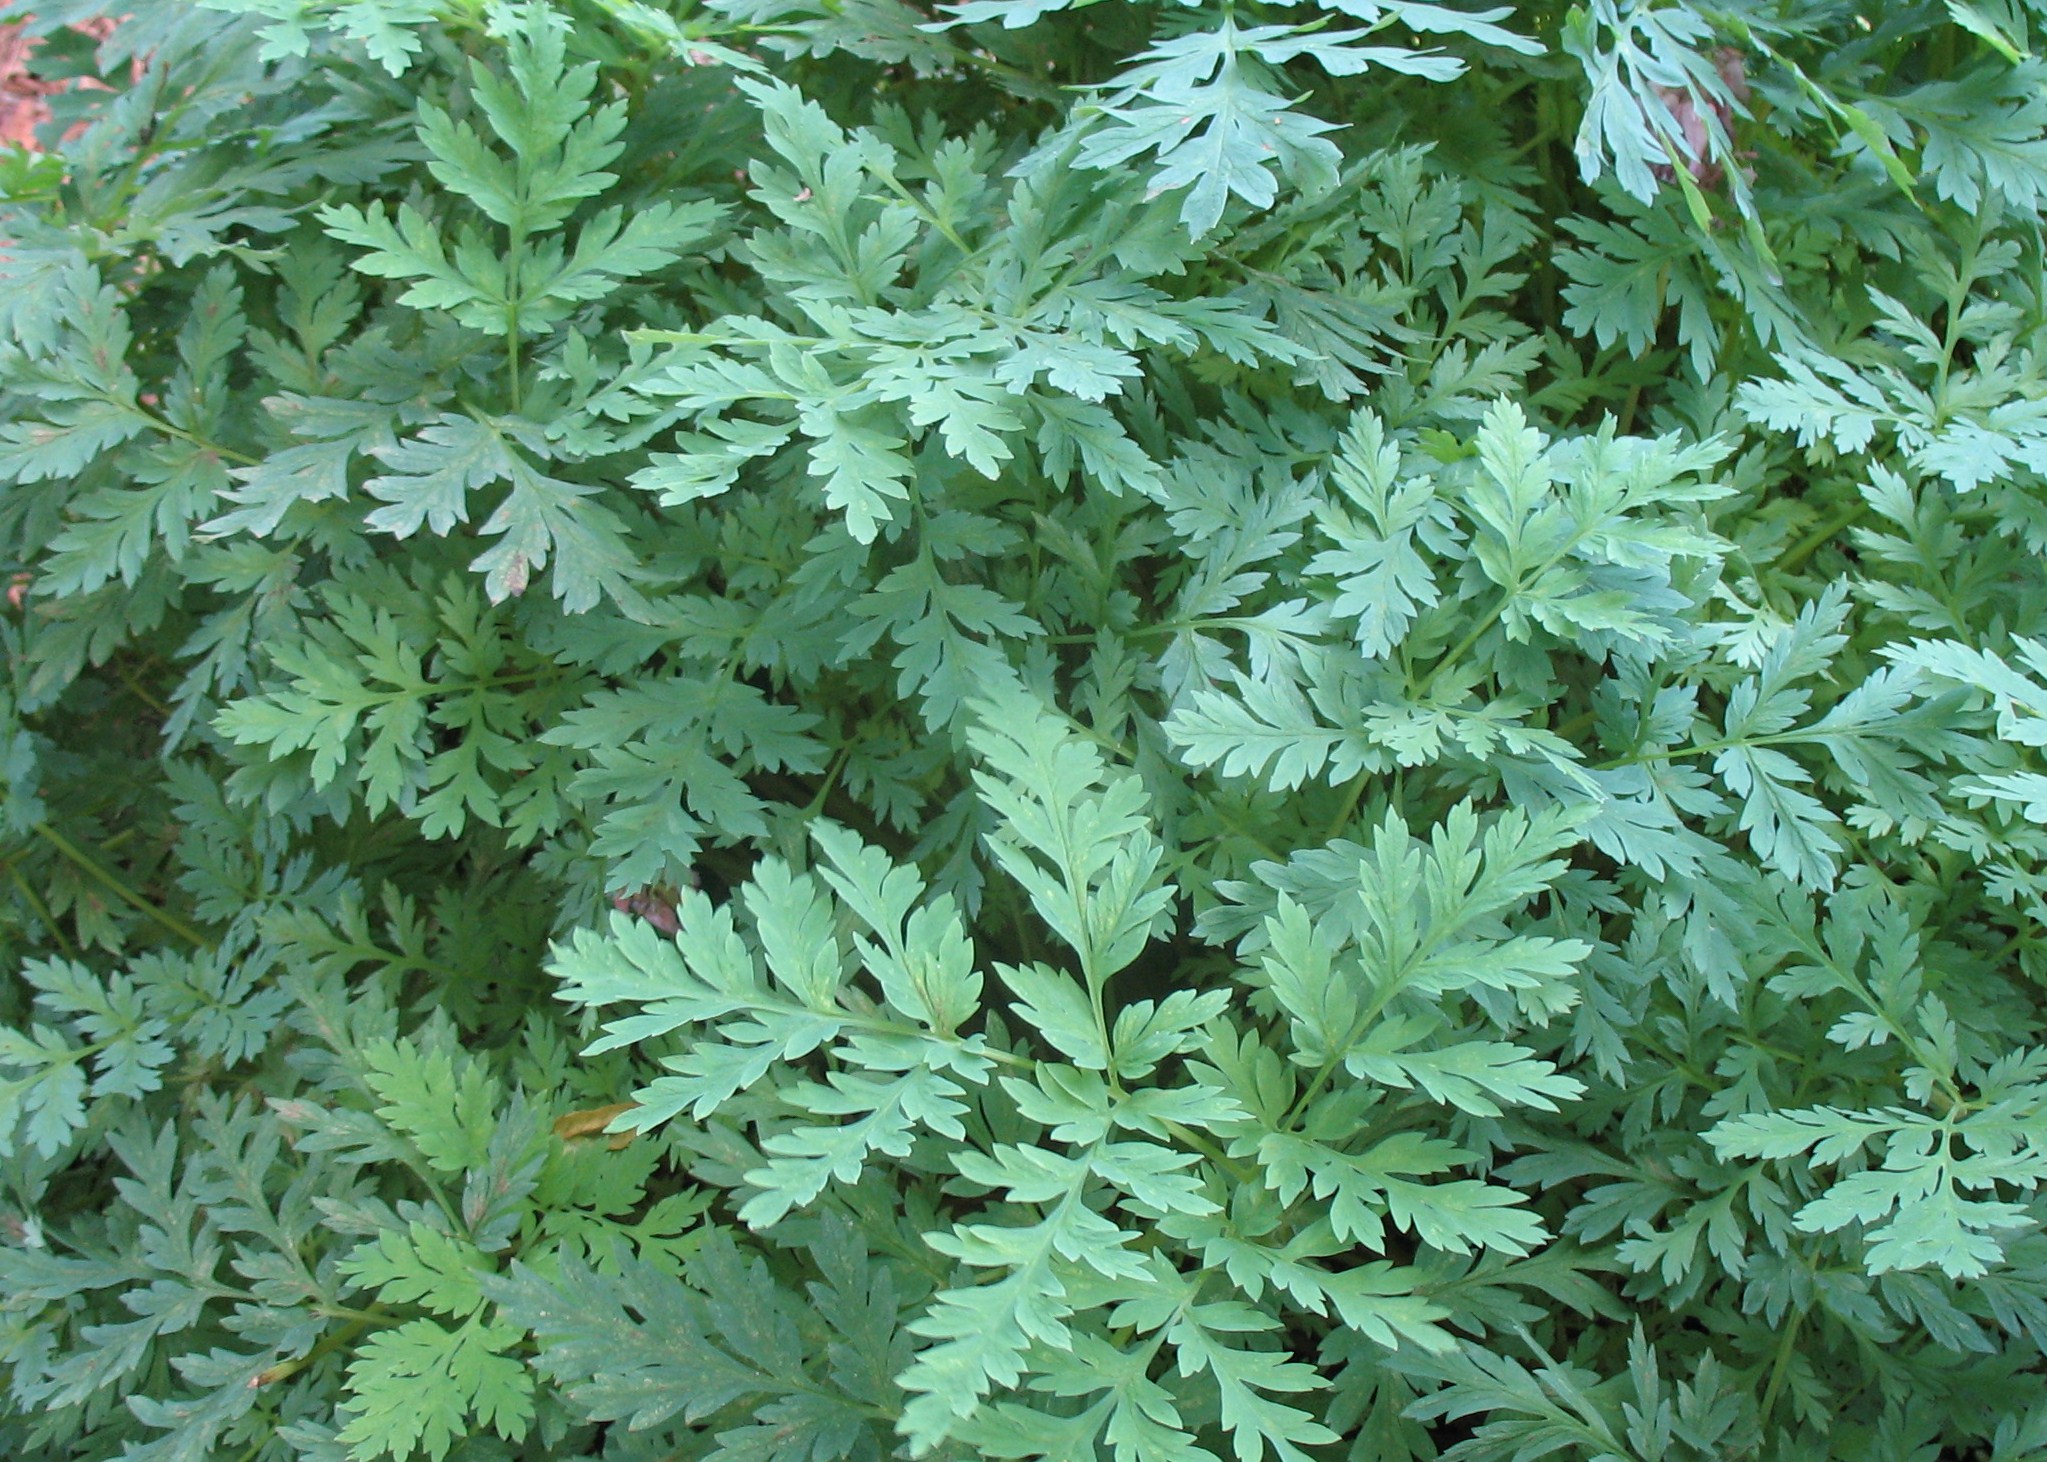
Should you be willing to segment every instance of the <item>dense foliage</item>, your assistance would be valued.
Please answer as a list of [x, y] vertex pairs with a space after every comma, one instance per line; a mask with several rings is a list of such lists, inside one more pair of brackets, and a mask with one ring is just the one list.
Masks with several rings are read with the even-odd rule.
[[54, 83], [42, 149], [0, 153], [0, 849], [0, 1455], [24, 1459], [1020, 1459], [2047, 1458], [2047, 233], [2047, 5], [2038, 0], [1538, 0], [958, 0], [123, 0], [111, 33], [84, 0], [35, 0], [36, 66]]

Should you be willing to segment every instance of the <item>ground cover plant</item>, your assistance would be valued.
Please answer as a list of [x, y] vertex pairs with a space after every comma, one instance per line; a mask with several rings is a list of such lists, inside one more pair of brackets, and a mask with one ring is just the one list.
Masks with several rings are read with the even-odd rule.
[[550, 0], [122, 0], [41, 0], [5, 34], [34, 76], [35, 144], [0, 153], [0, 1455], [25, 1459], [728, 1459], [2021, 1459], [2047, 1457], [2047, 951], [2047, 73], [2035, 0], [1611, 0], [1490, 7], [1468, 0]]

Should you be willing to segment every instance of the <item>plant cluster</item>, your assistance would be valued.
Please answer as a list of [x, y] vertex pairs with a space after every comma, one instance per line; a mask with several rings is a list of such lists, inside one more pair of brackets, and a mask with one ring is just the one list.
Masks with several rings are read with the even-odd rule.
[[111, 30], [84, 0], [38, 0], [25, 25], [52, 110], [41, 144], [0, 160], [0, 1455], [89, 1462], [1018, 1460], [2047, 1459], [2047, 67], [2042, 0], [525, 0], [123, 0]]

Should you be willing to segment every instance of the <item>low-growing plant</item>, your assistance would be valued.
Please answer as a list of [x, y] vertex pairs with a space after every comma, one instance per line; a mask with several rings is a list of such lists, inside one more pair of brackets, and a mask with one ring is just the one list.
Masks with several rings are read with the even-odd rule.
[[2047, 575], [2047, 81], [2036, 0], [1590, 0], [1483, 8], [1467, 0], [125, 0], [111, 30], [83, 0], [39, 0], [24, 25], [51, 111], [39, 148], [0, 154], [0, 943], [0, 1454], [31, 1460], [718, 1459], [1859, 1459], [2047, 1457]]

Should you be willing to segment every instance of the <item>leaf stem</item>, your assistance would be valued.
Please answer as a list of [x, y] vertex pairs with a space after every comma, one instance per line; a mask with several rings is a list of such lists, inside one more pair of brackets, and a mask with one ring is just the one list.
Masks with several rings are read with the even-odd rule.
[[147, 899], [46, 823], [40, 821], [32, 828], [70, 862], [124, 902], [201, 950], [208, 946], [208, 940], [190, 925]]
[[141, 683], [127, 667], [116, 661], [112, 665], [115, 674], [128, 689], [159, 715], [167, 716], [171, 714], [170, 708], [146, 688]]
[[1793, 1312], [1783, 1329], [1772, 1366], [1769, 1380], [1760, 1403], [1760, 1423], [1767, 1427], [1777, 1400], [1788, 1377], [1790, 1359], [1795, 1353], [1795, 1342], [1805, 1314], [1802, 1310]]
[[76, 956], [77, 951], [63, 931], [55, 915], [41, 896], [26, 879], [17, 864], [10, 860], [8, 872], [16, 888], [48, 929], [60, 952], [68, 958]]
[[164, 417], [137, 402], [132, 402], [116, 396], [105, 396], [107, 402], [143, 418], [152, 429], [241, 466], [256, 466], [260, 459], [242, 453], [177, 426]]
[[328, 1332], [311, 1348], [302, 1355], [282, 1362], [257, 1374], [253, 1383], [257, 1387], [274, 1384], [290, 1378], [327, 1355], [345, 1346], [373, 1324], [382, 1325], [394, 1321], [395, 1317], [376, 1311], [354, 1311], [330, 1307], [318, 1312], [333, 1318], [349, 1317], [349, 1323]]
[[[1504, 616], [1506, 611], [1531, 583], [1537, 583], [1575, 551], [1592, 530], [1581, 525], [1571, 535], [1565, 544], [1530, 573], [1517, 571], [1511, 584], [1503, 586], [1504, 591], [1458, 642], [1436, 660], [1415, 690], [1409, 704], [1425, 706], [1444, 672], [1459, 663]], [[1348, 786], [1337, 818], [1330, 826], [1324, 837], [1325, 843], [1334, 839], [1346, 828], [1374, 772], [1368, 768], [1356, 774]]]
[[1867, 504], [1858, 498], [1855, 502], [1824, 521], [1786, 552], [1773, 567], [1781, 574], [1795, 573], [1815, 553], [1830, 542], [1843, 531], [1858, 522], [1868, 511]]

